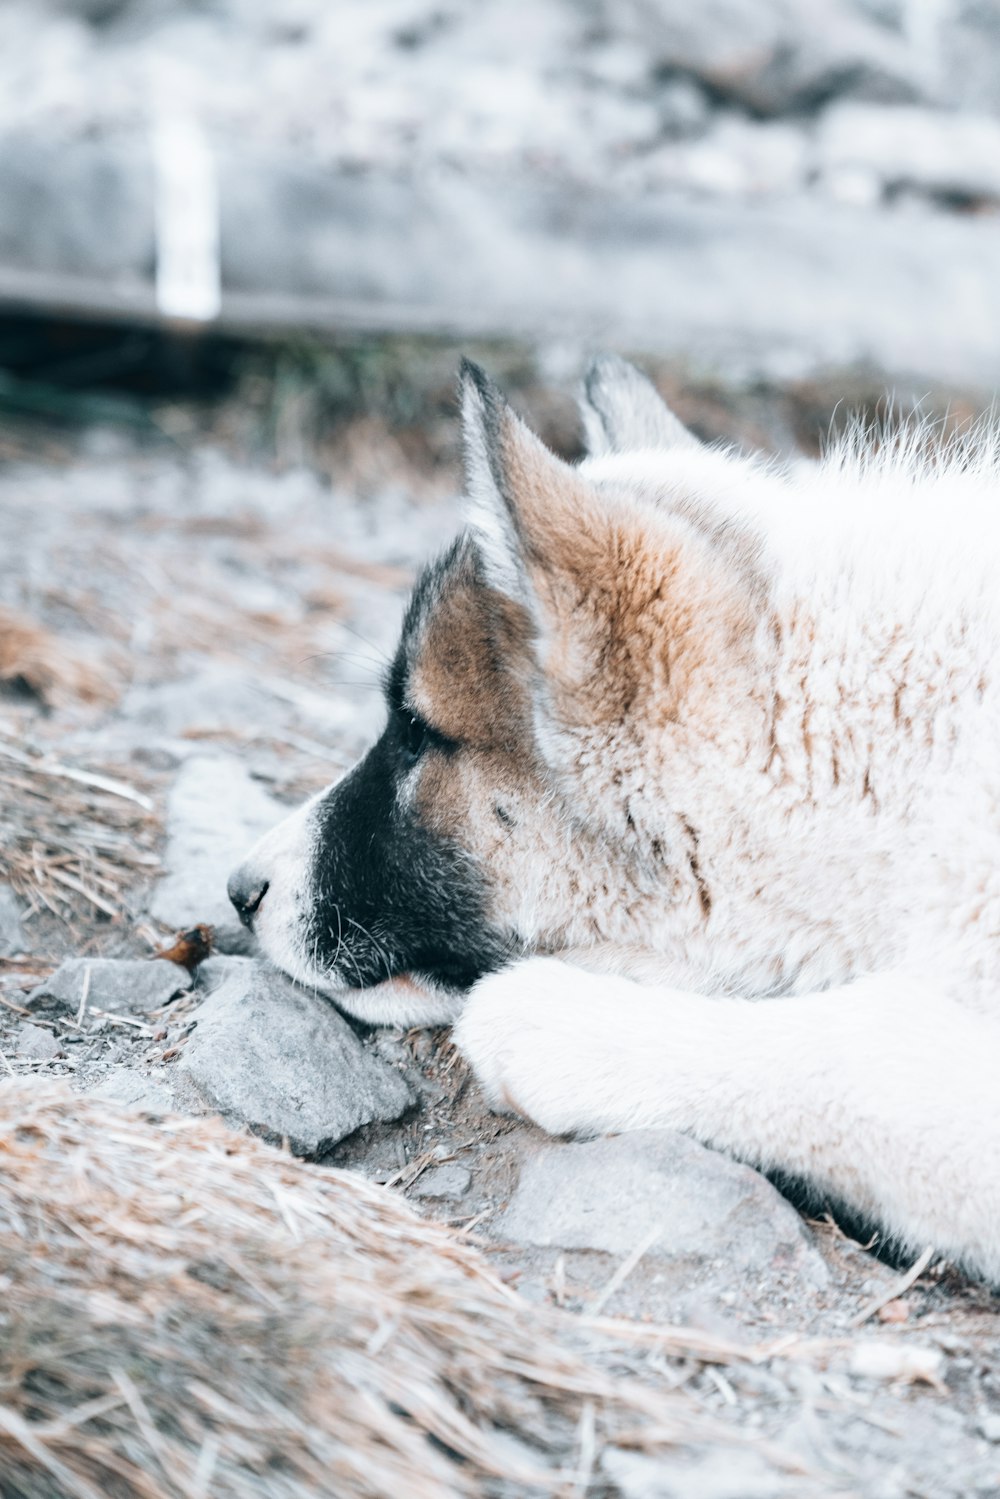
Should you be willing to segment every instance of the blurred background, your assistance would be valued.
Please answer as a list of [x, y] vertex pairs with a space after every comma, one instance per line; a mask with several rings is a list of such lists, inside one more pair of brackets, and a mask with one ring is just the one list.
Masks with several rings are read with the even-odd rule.
[[[460, 353], [479, 358], [562, 454], [580, 451], [572, 393], [589, 353], [607, 347], [638, 359], [700, 436], [811, 454], [853, 408], [877, 417], [915, 404], [947, 426], [989, 408], [1000, 380], [1000, 0], [166, 0], [1, 0], [0, 34], [0, 878], [26, 906], [38, 944], [137, 944], [123, 912], [161, 929], [207, 920], [226, 931], [225, 873], [280, 807], [327, 780], [363, 747], [382, 717], [377, 683], [415, 567], [460, 524], [455, 375]], [[25, 800], [24, 745], [124, 777], [150, 798], [154, 821], [93, 849], [111, 814], [69, 830], [44, 799]], [[208, 790], [184, 811], [184, 780], [201, 756]], [[153, 867], [165, 869], [168, 895], [149, 896]]]
[[514, 384], [545, 387], [540, 418], [563, 448], [576, 441], [565, 393], [590, 348], [610, 346], [645, 358], [699, 428], [780, 447], [814, 447], [838, 401], [876, 403], [884, 391], [972, 410], [992, 398], [1000, 367], [1000, 0], [251, 0], [4, 0], [0, 16], [0, 398], [6, 412], [78, 416], [127, 414], [94, 398], [112, 393], [140, 402], [125, 418], [183, 430], [182, 417], [155, 409], [157, 399], [212, 400], [235, 393], [281, 462], [300, 461], [359, 409], [386, 419], [410, 456], [437, 456], [436, 418], [449, 409], [455, 350], [473, 345]]

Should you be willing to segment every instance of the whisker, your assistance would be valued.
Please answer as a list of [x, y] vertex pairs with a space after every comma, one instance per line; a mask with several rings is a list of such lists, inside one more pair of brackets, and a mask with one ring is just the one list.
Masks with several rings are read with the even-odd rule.
[[372, 650], [385, 666], [390, 667], [392, 663], [392, 659], [384, 648], [346, 620], [339, 620], [339, 625]]
[[360, 923], [347, 916], [347, 921], [372, 943], [381, 959], [386, 971], [387, 978], [393, 978], [391, 966], [387, 953], [371, 931], [367, 929]]

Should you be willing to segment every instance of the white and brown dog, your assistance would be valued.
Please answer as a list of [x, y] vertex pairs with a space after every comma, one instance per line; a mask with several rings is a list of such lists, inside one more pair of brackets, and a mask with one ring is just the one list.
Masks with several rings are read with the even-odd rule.
[[411, 1024], [457, 1018], [456, 1037], [491, 1100], [560, 1133], [674, 1126], [750, 1162], [792, 1174], [878, 1223], [904, 1247], [931, 1245], [974, 1272], [1000, 1282], [1000, 456], [996, 435], [931, 455], [921, 433], [867, 451], [856, 437], [815, 465], [785, 468], [699, 445], [631, 366], [606, 358], [590, 370], [583, 405], [590, 456], [574, 468], [549, 453], [474, 366], [463, 371], [469, 502], [467, 532], [417, 583], [388, 683], [385, 733], [353, 772], [265, 837], [231, 881], [230, 896], [274, 962], [365, 1020]]

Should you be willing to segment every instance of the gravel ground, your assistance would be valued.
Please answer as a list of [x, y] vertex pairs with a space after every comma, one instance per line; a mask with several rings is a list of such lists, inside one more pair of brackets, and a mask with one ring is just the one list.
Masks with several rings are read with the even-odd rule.
[[[395, 433], [366, 416], [340, 429], [336, 471], [264, 459], [225, 412], [206, 427], [196, 411], [159, 408], [159, 434], [7, 424], [2, 435], [0, 605], [45, 628], [62, 675], [8, 680], [0, 700], [0, 843], [10, 889], [0, 903], [0, 1073], [68, 1075], [76, 1087], [149, 1110], [211, 1108], [327, 1162], [349, 1166], [409, 1197], [430, 1215], [472, 1232], [524, 1298], [632, 1321], [646, 1344], [621, 1358], [753, 1438], [740, 1457], [701, 1448], [655, 1468], [625, 1453], [611, 1478], [625, 1499], [838, 1493], [934, 1499], [1000, 1492], [1000, 1302], [931, 1259], [911, 1285], [826, 1217], [803, 1218], [762, 1178], [672, 1135], [644, 1135], [587, 1145], [551, 1142], [531, 1128], [489, 1115], [445, 1031], [374, 1032], [347, 1025], [326, 1002], [283, 986], [238, 949], [218, 883], [238, 839], [348, 765], [380, 723], [377, 681], [416, 565], [451, 535], [458, 517], [455, 468], [416, 464]], [[179, 923], [217, 922], [222, 953], [198, 964], [199, 952], [171, 950], [174, 923], [156, 920], [167, 887]], [[681, 1341], [656, 1343], [652, 1325], [681, 1324]], [[97, 857], [94, 824], [120, 839]], [[87, 963], [51, 977], [68, 956]], [[162, 949], [175, 961], [148, 963]]]

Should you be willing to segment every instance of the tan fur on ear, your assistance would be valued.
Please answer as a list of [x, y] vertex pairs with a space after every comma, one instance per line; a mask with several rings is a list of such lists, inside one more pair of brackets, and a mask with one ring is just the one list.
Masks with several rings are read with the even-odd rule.
[[466, 455], [467, 523], [484, 565], [487, 579], [495, 588], [521, 603], [530, 604], [523, 562], [529, 556], [544, 563], [554, 543], [558, 547], [569, 526], [586, 525], [588, 506], [598, 504], [598, 496], [572, 468], [550, 452], [513, 411], [499, 390], [479, 367], [465, 361], [462, 370], [463, 433]]
[[696, 709], [714, 711], [711, 700], [718, 677], [745, 649], [755, 608], [741, 576], [699, 532], [678, 517], [663, 517], [651, 528], [648, 515], [624, 502], [605, 515], [601, 534], [565, 537], [559, 565], [551, 572], [529, 570], [548, 625], [544, 663], [553, 714], [565, 727], [598, 728], [640, 717], [646, 731], [690, 716]]
[[[600, 726], [624, 720], [639, 703], [659, 721], [679, 716], [698, 670], [722, 656], [743, 633], [752, 609], [745, 578], [703, 524], [636, 500], [627, 489], [600, 487], [550, 452], [513, 411], [483, 372], [470, 365], [464, 370], [466, 434], [471, 499], [470, 529], [490, 584], [523, 608], [530, 619], [536, 660], [551, 716], [562, 727]], [[626, 365], [631, 383], [647, 384]], [[666, 425], [675, 420], [662, 408]]]
[[415, 708], [445, 737], [472, 746], [527, 751], [528, 700], [524, 684], [531, 655], [531, 626], [524, 609], [507, 598], [484, 587], [472, 548], [459, 555], [422, 630], [409, 670], [409, 694]]

